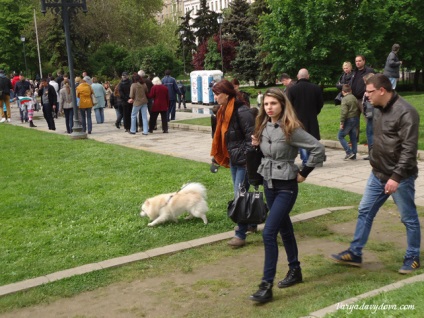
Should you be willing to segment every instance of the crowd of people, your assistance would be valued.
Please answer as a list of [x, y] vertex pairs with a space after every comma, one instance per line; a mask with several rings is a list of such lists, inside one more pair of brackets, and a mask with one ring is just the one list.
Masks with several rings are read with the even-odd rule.
[[[186, 89], [182, 81], [177, 82], [168, 69], [161, 81], [159, 77], [149, 78], [142, 69], [129, 76], [128, 72], [123, 72], [120, 80], [114, 88], [109, 82], [99, 83], [98, 78], [88, 76], [86, 72], [74, 79], [77, 107], [75, 108], [73, 103], [70, 80], [68, 76], [59, 71], [56, 77], [50, 74], [45, 78], [33, 80], [26, 79], [23, 73], [12, 75], [10, 80], [6, 75], [4, 71], [0, 69], [0, 82], [2, 107], [1, 122], [11, 122], [11, 113], [10, 104], [16, 101], [22, 123], [29, 122], [30, 127], [36, 127], [32, 119], [34, 111], [42, 110], [49, 130], [56, 130], [55, 120], [61, 115], [65, 116], [66, 134], [71, 134], [73, 131], [74, 119], [75, 114], [81, 122], [83, 132], [91, 134], [93, 129], [92, 110], [97, 124], [103, 124], [105, 120], [104, 108], [115, 108], [116, 118], [115, 125], [119, 130], [123, 124], [126, 133], [135, 134], [140, 131], [143, 135], [147, 135], [157, 129], [157, 116], [161, 115], [163, 133], [168, 133], [168, 121], [175, 120], [176, 104], [178, 98], [178, 108], [187, 108], [185, 99]], [[78, 109], [78, 113], [74, 114], [74, 109]]]

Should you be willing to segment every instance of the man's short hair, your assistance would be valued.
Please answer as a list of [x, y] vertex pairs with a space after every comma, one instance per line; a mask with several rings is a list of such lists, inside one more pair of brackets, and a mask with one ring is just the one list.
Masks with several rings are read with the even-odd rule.
[[348, 93], [352, 92], [352, 90], [349, 84], [343, 84], [342, 89], [343, 92]]
[[171, 73], [171, 71], [169, 69], [165, 71], [165, 75], [170, 75]]
[[291, 79], [289, 75], [286, 73], [282, 73], [280, 78], [281, 82], [282, 80], [286, 80]]
[[390, 81], [388, 77], [383, 74], [379, 73], [378, 73], [366, 80], [366, 85], [368, 85], [373, 84], [376, 89], [380, 89], [382, 86], [387, 92], [391, 92], [393, 91], [391, 82]]

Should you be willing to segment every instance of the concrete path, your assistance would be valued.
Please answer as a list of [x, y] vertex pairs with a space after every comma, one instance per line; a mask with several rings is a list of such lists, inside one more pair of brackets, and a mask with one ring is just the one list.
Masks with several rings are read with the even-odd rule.
[[[93, 113], [93, 132], [87, 138], [107, 143], [115, 144], [181, 158], [208, 163], [210, 162], [211, 135], [209, 126], [195, 126], [170, 121], [169, 134], [163, 134], [160, 128], [147, 136], [140, 134], [132, 135], [125, 133], [123, 127], [119, 130], [113, 125], [116, 118], [114, 109], [105, 109], [105, 124], [96, 124]], [[358, 160], [343, 161], [345, 154], [338, 141], [321, 141], [326, 147], [327, 160], [322, 167], [314, 170], [308, 177], [306, 182], [317, 185], [331, 187], [362, 194], [371, 170], [369, 161], [361, 159], [366, 156], [367, 148], [361, 144], [358, 148], [359, 153]], [[208, 108], [200, 108], [201, 113], [199, 113], [199, 106], [188, 104], [189, 108], [194, 107], [198, 113], [184, 112], [177, 112], [176, 119], [179, 120], [211, 116], [205, 113]], [[424, 178], [419, 177], [416, 181], [415, 189], [416, 205], [424, 206]], [[36, 114], [38, 118], [34, 121], [37, 126], [36, 130], [49, 131], [41, 111]], [[65, 119], [61, 117], [55, 120], [57, 129], [54, 133], [65, 134]], [[16, 106], [12, 110], [12, 124], [20, 126], [28, 127], [28, 124], [21, 124]], [[424, 161], [418, 161], [419, 171], [424, 171]], [[424, 159], [424, 152], [420, 150], [419, 156]]]

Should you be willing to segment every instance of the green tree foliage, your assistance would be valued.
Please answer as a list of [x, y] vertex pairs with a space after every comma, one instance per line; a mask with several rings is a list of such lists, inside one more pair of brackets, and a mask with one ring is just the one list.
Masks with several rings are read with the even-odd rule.
[[214, 70], [221, 69], [221, 60], [220, 49], [218, 46], [218, 42], [219, 40], [217, 36], [210, 38], [207, 43], [207, 53], [205, 56], [204, 64], [204, 68], [207, 70]]
[[92, 75], [104, 76], [108, 78], [119, 77], [123, 71], [127, 70], [126, 66], [124, 62], [128, 57], [129, 54], [127, 50], [121, 46], [113, 43], [105, 43], [98, 48], [89, 58], [89, 63], [92, 68], [96, 72]]
[[[0, 0], [0, 68], [1, 68], [9, 72], [14, 70], [18, 71], [23, 70], [24, 66], [23, 46], [19, 36], [23, 35], [27, 35], [23, 33], [25, 26], [32, 21], [32, 11], [31, 0]], [[26, 36], [26, 42], [30, 38]]]
[[160, 44], [155, 46], [151, 46], [134, 51], [130, 53], [125, 62], [126, 70], [137, 70], [142, 69], [148, 74], [156, 75], [160, 77], [164, 76], [165, 70], [170, 69], [172, 74], [180, 74], [182, 70], [182, 65], [181, 61], [176, 59], [175, 55], [173, 50], [167, 46]]
[[323, 83], [332, 83], [340, 72], [343, 61], [348, 60], [354, 61], [355, 54], [364, 54], [369, 62], [374, 65], [376, 58], [373, 53], [375, 49], [384, 43], [384, 35], [388, 27], [388, 14], [385, 10], [386, 1], [380, 0], [369, 1], [333, 0], [320, 1], [312, 0], [269, 0], [270, 13], [263, 16], [260, 25], [261, 33], [264, 39], [262, 50], [268, 53], [266, 61], [273, 64], [273, 70], [279, 73], [285, 72], [295, 76], [299, 69], [304, 67], [308, 68], [315, 81]]
[[186, 69], [186, 72], [190, 72], [193, 68], [191, 63], [192, 61], [193, 55], [196, 51], [197, 46], [196, 43], [196, 38], [192, 27], [190, 24], [192, 10], [189, 10], [184, 16], [180, 17], [181, 23], [177, 31], [179, 33], [176, 35], [180, 37], [179, 51], [178, 54], [183, 57]]
[[235, 59], [232, 61], [233, 71], [234, 76], [240, 80], [248, 81], [253, 80], [256, 87], [260, 71], [259, 50], [253, 45], [247, 41], [242, 41], [236, 49], [237, 54]]
[[212, 36], [217, 33], [219, 28], [217, 20], [218, 14], [210, 10], [207, 4], [206, 0], [200, 0], [200, 8], [196, 13], [197, 17], [194, 20], [192, 27], [196, 30], [194, 34], [198, 38], [198, 42], [201, 43], [208, 40]]
[[246, 0], [233, 0], [229, 5], [229, 10], [227, 10], [225, 14], [225, 18], [223, 22], [222, 31], [224, 37], [232, 41], [238, 42], [245, 41], [253, 43], [252, 27], [257, 24], [253, 21], [253, 16], [249, 14], [250, 5], [248, 4]]

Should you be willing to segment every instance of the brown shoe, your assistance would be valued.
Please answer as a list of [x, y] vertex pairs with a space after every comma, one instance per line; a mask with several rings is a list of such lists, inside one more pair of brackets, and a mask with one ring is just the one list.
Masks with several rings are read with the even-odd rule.
[[232, 247], [234, 248], [238, 248], [243, 247], [246, 243], [246, 241], [241, 239], [237, 237], [233, 237], [227, 244]]

